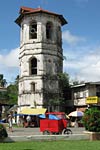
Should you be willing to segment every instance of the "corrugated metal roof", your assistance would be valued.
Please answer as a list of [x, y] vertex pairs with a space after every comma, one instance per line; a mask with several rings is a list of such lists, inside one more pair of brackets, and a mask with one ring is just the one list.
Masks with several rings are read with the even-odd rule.
[[82, 86], [91, 85], [100, 85], [100, 81], [96, 82], [89, 82], [81, 83], [76, 85], [72, 85], [71, 88], [82, 87]]

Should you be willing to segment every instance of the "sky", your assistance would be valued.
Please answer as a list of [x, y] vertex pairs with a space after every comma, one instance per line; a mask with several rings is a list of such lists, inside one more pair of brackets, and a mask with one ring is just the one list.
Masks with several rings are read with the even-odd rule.
[[16, 77], [19, 73], [19, 62], [18, 57], [19, 57], [20, 35], [20, 28], [15, 22], [16, 18], [20, 15], [19, 14], [20, 7], [24, 6], [26, 7], [35, 8], [40, 7], [46, 10], [60, 14], [68, 21], [68, 24], [64, 25], [62, 28], [63, 54], [66, 59], [63, 62], [63, 72], [69, 73], [70, 81], [82, 81], [89, 82], [94, 81], [92, 82], [100, 81], [100, 0], [9, 0], [11, 1], [5, 0], [1, 0], [0, 9], [0, 74], [3, 74], [5, 78], [9, 85], [9, 83], [13, 83]]

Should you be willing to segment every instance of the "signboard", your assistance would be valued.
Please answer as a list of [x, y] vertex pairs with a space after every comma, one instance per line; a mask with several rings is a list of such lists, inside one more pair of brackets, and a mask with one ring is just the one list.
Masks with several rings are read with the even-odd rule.
[[95, 104], [100, 103], [100, 99], [96, 96], [92, 96], [94, 97], [87, 97], [86, 102], [86, 104]]

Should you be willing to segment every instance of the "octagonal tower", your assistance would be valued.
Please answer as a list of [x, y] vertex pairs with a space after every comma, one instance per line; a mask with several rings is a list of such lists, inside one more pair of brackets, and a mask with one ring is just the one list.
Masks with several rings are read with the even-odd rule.
[[18, 105], [21, 106], [26, 106], [28, 105], [32, 107], [41, 107], [45, 106], [46, 107], [50, 104], [50, 100], [55, 98], [59, 98], [59, 93], [58, 74], [63, 72], [63, 58], [62, 41], [62, 37], [61, 26], [65, 25], [67, 22], [62, 15], [61, 15], [48, 11], [41, 8], [32, 9], [34, 8], [21, 7], [19, 12], [20, 14], [18, 18], [14, 21], [20, 26], [20, 50], [19, 55], [20, 67], [19, 84], [19, 88]]

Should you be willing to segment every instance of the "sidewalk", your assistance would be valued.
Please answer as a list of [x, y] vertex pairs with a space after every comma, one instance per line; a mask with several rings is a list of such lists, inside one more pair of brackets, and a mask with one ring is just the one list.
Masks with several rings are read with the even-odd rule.
[[69, 135], [65, 134], [67, 135], [44, 135], [41, 133], [39, 128], [13, 128], [13, 131], [15, 132], [9, 132], [8, 129], [7, 127], [8, 137], [5, 141], [13, 142], [18, 141], [34, 141], [41, 140], [39, 141], [46, 140], [74, 140], [89, 139], [88, 135], [84, 133], [85, 129], [83, 128], [69, 128], [72, 130], [73, 134]]
[[41, 133], [39, 128], [27, 128], [19, 127], [21, 128], [17, 127], [19, 128], [13, 128], [13, 132], [10, 132], [8, 128], [7, 130], [8, 134], [8, 136], [25, 136], [35, 135], [39, 135], [43, 134]]
[[[32, 128], [27, 128], [19, 127], [21, 128], [17, 127], [19, 128], [13, 128], [13, 131], [15, 132], [10, 132], [8, 129], [7, 127], [7, 130], [9, 136], [10, 136], [14, 135], [12, 136], [20, 136], [25, 135], [23, 136], [28, 135], [42, 135], [42, 132], [40, 132], [40, 128], [39, 127], [35, 128], [34, 127]], [[73, 134], [83, 134], [83, 133], [85, 130], [85, 128], [81, 127], [83, 128], [80, 127], [78, 128], [69, 128], [72, 130]]]

